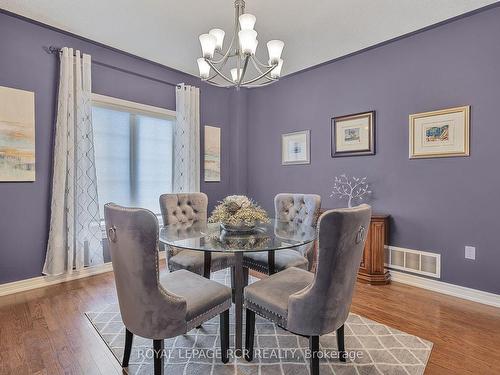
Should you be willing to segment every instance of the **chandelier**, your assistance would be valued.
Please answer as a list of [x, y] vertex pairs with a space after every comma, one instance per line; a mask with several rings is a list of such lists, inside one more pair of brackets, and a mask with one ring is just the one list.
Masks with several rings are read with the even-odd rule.
[[[223, 52], [223, 45], [225, 34], [223, 30], [216, 28], [212, 29], [207, 33], [199, 36], [203, 57], [197, 59], [201, 79], [213, 85], [225, 87], [255, 87], [267, 85], [279, 79], [283, 62], [281, 55], [284, 46], [284, 42], [280, 40], [270, 40], [267, 44], [269, 59], [267, 64], [260, 61], [255, 55], [258, 43], [257, 33], [254, 29], [256, 18], [253, 14], [245, 13], [245, 0], [235, 0], [235, 25], [231, 41], [227, 50]], [[253, 74], [249, 75], [249, 69], [254, 70]], [[227, 74], [228, 69], [230, 74]]]

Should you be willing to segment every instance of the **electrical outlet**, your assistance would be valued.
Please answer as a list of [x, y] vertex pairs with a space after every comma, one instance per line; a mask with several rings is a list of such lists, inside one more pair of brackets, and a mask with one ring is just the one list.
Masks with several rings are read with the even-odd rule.
[[475, 260], [476, 254], [476, 248], [472, 246], [465, 246], [465, 258], [468, 259]]

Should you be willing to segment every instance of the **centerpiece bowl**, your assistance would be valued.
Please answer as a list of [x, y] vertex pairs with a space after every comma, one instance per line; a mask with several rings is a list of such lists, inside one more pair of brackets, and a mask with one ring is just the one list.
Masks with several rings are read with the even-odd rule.
[[225, 198], [215, 207], [209, 220], [209, 222], [220, 224], [222, 230], [231, 233], [250, 233], [254, 232], [258, 224], [262, 222], [266, 223], [269, 222], [269, 218], [265, 210], [264, 210], [249, 198], [241, 195], [233, 195]]
[[250, 233], [254, 232], [256, 228], [256, 224], [250, 225], [245, 224], [235, 225], [230, 224], [221, 222], [220, 225], [222, 230], [229, 232], [238, 233]]

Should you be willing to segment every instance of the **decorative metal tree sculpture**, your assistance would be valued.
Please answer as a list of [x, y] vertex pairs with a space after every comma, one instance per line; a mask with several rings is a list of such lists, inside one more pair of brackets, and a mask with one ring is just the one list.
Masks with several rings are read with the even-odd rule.
[[329, 196], [334, 198], [341, 199], [348, 198], [348, 207], [351, 208], [353, 200], [358, 199], [362, 200], [364, 196], [370, 194], [369, 185], [366, 181], [367, 177], [350, 177], [343, 173], [342, 175], [334, 177], [334, 184], [332, 192], [333, 193]]

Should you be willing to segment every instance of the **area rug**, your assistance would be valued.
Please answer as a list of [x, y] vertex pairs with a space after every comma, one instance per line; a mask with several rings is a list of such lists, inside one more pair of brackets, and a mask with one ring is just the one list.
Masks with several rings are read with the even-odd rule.
[[[165, 357], [166, 374], [182, 375], [217, 375], [233, 374], [256, 375], [309, 375], [308, 362], [308, 340], [289, 333], [264, 319], [256, 317], [255, 356], [251, 363], [232, 355], [228, 364], [220, 362], [219, 319], [215, 318], [182, 336], [165, 340]], [[433, 344], [429, 341], [351, 313], [345, 325], [345, 345], [349, 355], [346, 364], [338, 361], [336, 338], [334, 333], [322, 336], [320, 340], [320, 375], [345, 375], [392, 374], [423, 375]], [[117, 304], [111, 304], [85, 314], [120, 363], [123, 356], [125, 332]], [[153, 374], [152, 341], [135, 336], [128, 372], [133, 375], [144, 374]], [[229, 285], [229, 272], [221, 271], [212, 274], [212, 279]], [[230, 332], [234, 332], [234, 315], [232, 310]], [[230, 346], [234, 349], [234, 336], [230, 337]]]

